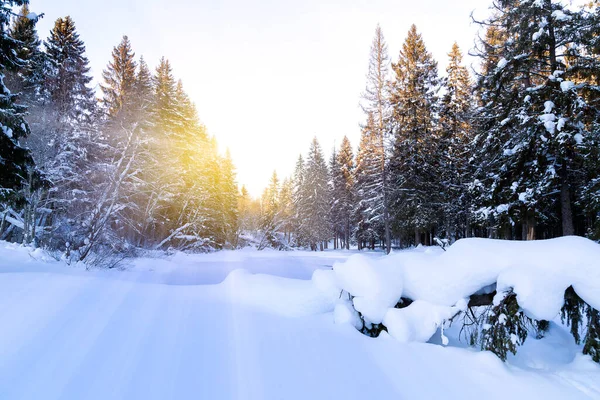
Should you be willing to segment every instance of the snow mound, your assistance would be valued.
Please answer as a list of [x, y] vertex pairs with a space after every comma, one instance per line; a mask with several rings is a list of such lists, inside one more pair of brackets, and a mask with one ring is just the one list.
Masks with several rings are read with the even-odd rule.
[[[469, 296], [479, 292], [490, 293], [496, 284], [498, 293], [511, 290], [517, 295], [517, 301], [528, 316], [540, 320], [551, 320], [558, 315], [563, 304], [565, 291], [570, 285], [583, 300], [596, 309], [600, 309], [600, 245], [588, 239], [572, 236], [554, 239], [535, 241], [510, 241], [472, 238], [459, 240], [444, 253], [402, 252], [375, 260], [355, 256], [342, 263], [334, 265], [334, 272], [337, 278], [337, 290], [346, 291], [352, 295], [355, 309], [372, 323], [383, 322], [392, 336], [402, 341], [427, 341], [443, 320], [462, 307]], [[399, 310], [393, 308], [403, 296], [415, 302], [408, 307]], [[328, 284], [334, 285], [331, 276]]]
[[225, 289], [226, 299], [240, 304], [264, 311], [288, 317], [301, 317], [333, 311], [336, 298], [320, 290], [310, 281], [286, 278], [263, 274], [252, 274], [245, 270], [240, 269], [231, 272], [221, 284], [217, 285]]
[[403, 278], [402, 272], [394, 265], [383, 262], [372, 262], [367, 258], [361, 255], [356, 255], [349, 258], [346, 262], [334, 264], [333, 270], [337, 277], [338, 287], [353, 295], [353, 301], [355, 309], [363, 314], [370, 321], [374, 323], [382, 322], [387, 309], [394, 306], [399, 300], [398, 293], [402, 293]]
[[417, 300], [407, 307], [400, 309], [392, 308], [387, 311], [383, 321], [390, 335], [397, 340], [404, 343], [413, 342], [427, 342], [443, 324], [447, 320], [451, 318], [463, 309], [460, 307], [449, 307], [436, 305], [422, 300]]

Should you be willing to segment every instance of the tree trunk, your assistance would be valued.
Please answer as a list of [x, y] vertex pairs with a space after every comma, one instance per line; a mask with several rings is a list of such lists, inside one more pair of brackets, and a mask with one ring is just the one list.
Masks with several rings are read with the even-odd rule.
[[416, 227], [415, 229], [415, 246], [419, 246], [417, 245], [421, 244], [421, 236], [419, 231]]
[[528, 213], [527, 222], [527, 240], [535, 240], [536, 238], [536, 219], [535, 214], [532, 210]]
[[563, 165], [562, 172], [561, 197], [561, 203], [562, 235], [565, 236], [573, 235], [575, 234], [573, 222], [573, 218], [571, 205], [570, 190], [567, 180], [566, 166]]

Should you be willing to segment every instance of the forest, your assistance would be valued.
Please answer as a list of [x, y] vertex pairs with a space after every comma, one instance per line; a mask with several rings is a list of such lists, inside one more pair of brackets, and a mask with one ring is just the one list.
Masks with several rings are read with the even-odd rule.
[[207, 251], [251, 245], [261, 248], [386, 248], [441, 244], [468, 237], [528, 240], [574, 235], [600, 238], [600, 8], [597, 0], [579, 8], [545, 0], [527, 1], [493, 0], [488, 19], [473, 21], [480, 26], [476, 47], [468, 51], [479, 60], [473, 71], [463, 64], [463, 51], [456, 44], [450, 49], [447, 71], [441, 73], [416, 26], [411, 27], [397, 57], [390, 57], [381, 27], [376, 28], [369, 59], [366, 86], [360, 101], [365, 114], [357, 149], [346, 138], [327, 156], [315, 136], [307, 154], [298, 157], [294, 174], [281, 180], [275, 171], [261, 198], [254, 200], [243, 186], [239, 191], [233, 161], [228, 153], [220, 155], [215, 137], [210, 135], [166, 57], [151, 72], [142, 55], [138, 57], [126, 35], [113, 49], [97, 92], [89, 85], [92, 80], [84, 42], [70, 16], [59, 17], [45, 40], [40, 40], [35, 23], [44, 15], [31, 13], [26, 0], [2, 0], [0, 11], [1, 82], [0, 89], [0, 162], [0, 239], [45, 248], [66, 259], [103, 264], [141, 249]]
[[[478, 59], [479, 69], [471, 73], [463, 63], [463, 53], [456, 44], [450, 49], [446, 71], [442, 76], [415, 25], [411, 27], [396, 59], [391, 60], [381, 28], [377, 27], [371, 49], [366, 86], [361, 99], [365, 117], [356, 155], [347, 137], [327, 158], [315, 137], [307, 154], [298, 158], [294, 175], [280, 182], [275, 172], [259, 203], [260, 217], [249, 224], [262, 230], [267, 243], [276, 247], [296, 246], [324, 249], [332, 239], [334, 248], [351, 248], [400, 247], [441, 244], [468, 237], [532, 240], [577, 235], [598, 239], [600, 234], [600, 112], [600, 15], [597, 0], [578, 10], [550, 1], [497, 1], [492, 2], [490, 18], [475, 22], [480, 26], [477, 47], [470, 52]], [[244, 226], [248, 203], [243, 203], [240, 213]]]

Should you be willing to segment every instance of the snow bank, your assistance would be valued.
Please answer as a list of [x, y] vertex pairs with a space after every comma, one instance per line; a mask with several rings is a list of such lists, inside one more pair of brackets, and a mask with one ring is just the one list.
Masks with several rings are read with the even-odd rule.
[[372, 262], [367, 258], [361, 255], [356, 255], [351, 257], [343, 264], [338, 263], [334, 264], [333, 269], [337, 279], [338, 287], [353, 295], [353, 301], [355, 309], [360, 312], [370, 321], [374, 323], [381, 323], [388, 308], [393, 307], [399, 300], [398, 293], [402, 293], [402, 286], [403, 280], [402, 271], [393, 265], [383, 262]]
[[[413, 251], [402, 252], [374, 260], [354, 256], [344, 263], [335, 263], [333, 268], [337, 281], [337, 290], [344, 290], [355, 296], [353, 300], [354, 306], [368, 320], [375, 323], [383, 321], [392, 336], [402, 341], [410, 340], [427, 341], [443, 320], [454, 311], [453, 306], [464, 304], [469, 296], [497, 284], [497, 291], [502, 292], [511, 289], [516, 293], [518, 303], [531, 318], [551, 320], [558, 315], [563, 303], [565, 290], [571, 285], [580, 297], [594, 308], [600, 309], [600, 245], [588, 239], [573, 236], [541, 241], [510, 241], [483, 239], [460, 239], [444, 253], [432, 253]], [[415, 301], [411, 306], [403, 309], [392, 309], [402, 296]], [[329, 277], [329, 290], [333, 291], [333, 278]]]
[[461, 303], [460, 306], [452, 307], [440, 306], [421, 300], [417, 300], [407, 307], [399, 309], [393, 307], [387, 311], [383, 321], [383, 323], [387, 328], [390, 335], [400, 342], [427, 342], [443, 324], [447, 320], [451, 318], [459, 312], [466, 308], [466, 302]]
[[300, 317], [333, 311], [337, 296], [320, 290], [310, 281], [286, 278], [263, 274], [252, 274], [245, 270], [241, 269], [230, 273], [222, 283], [218, 285], [219, 289], [223, 289], [227, 299], [243, 305], [284, 316], [291, 317]]

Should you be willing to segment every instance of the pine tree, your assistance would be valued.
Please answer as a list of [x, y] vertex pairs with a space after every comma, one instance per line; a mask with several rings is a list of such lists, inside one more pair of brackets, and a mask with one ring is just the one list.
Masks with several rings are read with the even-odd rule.
[[471, 122], [473, 106], [471, 80], [467, 68], [462, 65], [462, 54], [456, 42], [448, 55], [450, 59], [446, 70], [445, 93], [442, 99], [440, 110], [440, 123], [441, 135], [438, 153], [442, 158], [440, 171], [442, 180], [443, 210], [447, 237], [454, 239], [467, 236], [469, 220], [470, 200], [468, 196], [468, 185], [472, 180], [469, 165], [471, 140], [473, 140], [473, 130]]
[[165, 134], [170, 134], [173, 129], [179, 125], [178, 117], [179, 117], [177, 106], [176, 94], [177, 84], [173, 76], [171, 65], [168, 60], [163, 57], [160, 61], [155, 73], [154, 82], [155, 94], [153, 114], [154, 118], [154, 122], [157, 129]]
[[294, 245], [300, 247], [304, 247], [308, 246], [307, 241], [308, 240], [306, 235], [303, 223], [303, 217], [301, 214], [302, 200], [305, 178], [305, 163], [302, 155], [299, 155], [296, 163], [292, 181], [293, 191], [292, 196], [294, 213], [292, 221], [294, 234]]
[[306, 239], [311, 250], [324, 249], [324, 244], [330, 236], [330, 231], [327, 219], [330, 206], [328, 180], [328, 168], [321, 149], [317, 139], [313, 138], [304, 170], [303, 177], [303, 181], [300, 190], [298, 202], [298, 210], [301, 223], [300, 228], [302, 234]]
[[35, 101], [45, 77], [44, 72], [46, 64], [45, 55], [40, 49], [41, 42], [38, 37], [35, 26], [38, 18], [32, 18], [28, 5], [24, 4], [21, 9], [18, 17], [15, 18], [10, 28], [10, 37], [18, 42], [17, 57], [22, 61], [22, 65], [17, 69], [16, 73], [10, 73], [7, 77], [6, 84], [10, 87], [12, 92], [21, 92], [20, 95], [28, 105]]
[[338, 249], [338, 238], [343, 242], [343, 226], [340, 216], [340, 209], [339, 209], [343, 180], [341, 174], [341, 170], [339, 167], [337, 153], [334, 146], [329, 160], [330, 182], [329, 180], [330, 200], [330, 211], [328, 214], [328, 218], [334, 238], [334, 249]]
[[100, 84], [103, 94], [102, 102], [109, 118], [114, 119], [124, 111], [131, 113], [136, 112], [132, 109], [136, 99], [136, 69], [135, 54], [131, 48], [131, 44], [127, 36], [123, 36], [121, 42], [112, 50], [112, 59], [103, 73], [104, 84]]
[[49, 37], [45, 42], [46, 52], [49, 63], [49, 71], [46, 77], [45, 89], [49, 94], [52, 102], [55, 106], [58, 113], [58, 119], [63, 122], [76, 121], [89, 122], [95, 109], [95, 102], [93, 89], [87, 87], [91, 81], [89, 62], [85, 55], [85, 46], [78, 33], [74, 21], [69, 16], [57, 19]]
[[376, 243], [381, 237], [384, 230], [384, 225], [382, 208], [383, 204], [383, 175], [381, 171], [382, 162], [380, 137], [377, 133], [375, 120], [372, 113], [369, 113], [366, 125], [362, 128], [354, 175], [356, 200], [355, 204], [354, 217], [357, 226], [356, 237], [359, 249], [365, 246], [374, 248]]
[[257, 249], [261, 250], [268, 246], [275, 248], [281, 248], [281, 243], [277, 235], [280, 228], [281, 221], [280, 214], [280, 201], [279, 197], [280, 191], [280, 182], [275, 170], [272, 175], [268, 186], [263, 192], [261, 204], [261, 221], [260, 225], [263, 236]]
[[366, 89], [363, 95], [364, 104], [363, 109], [367, 115], [373, 118], [370, 131], [371, 139], [371, 149], [374, 153], [371, 157], [376, 157], [379, 167], [370, 171], [373, 175], [371, 177], [373, 183], [370, 188], [369, 193], [365, 193], [371, 202], [371, 209], [376, 210], [381, 215], [376, 217], [383, 221], [385, 247], [388, 254], [391, 250], [391, 240], [389, 208], [389, 185], [387, 177], [388, 171], [388, 154], [387, 138], [391, 131], [390, 122], [391, 115], [388, 73], [390, 61], [388, 56], [386, 43], [381, 29], [378, 24], [371, 48]]
[[479, 115], [480, 125], [475, 147], [477, 151], [475, 164], [480, 168], [475, 186], [479, 189], [479, 202], [492, 227], [496, 229], [521, 223], [523, 227], [521, 237], [535, 240], [542, 224], [546, 236], [569, 235], [575, 232], [575, 216], [577, 212], [572, 196], [582, 189], [578, 177], [585, 173], [585, 156], [597, 142], [596, 136], [590, 129], [598, 115], [598, 109], [587, 101], [586, 92], [599, 90], [597, 84], [590, 80], [580, 81], [582, 71], [597, 69], [597, 60], [590, 59], [583, 49], [594, 41], [594, 34], [586, 35], [586, 31], [590, 32], [590, 17], [583, 12], [572, 12], [559, 3], [544, 0], [535, 2], [496, 2], [498, 12], [484, 23], [505, 27], [505, 39], [491, 58], [487, 53], [480, 54], [484, 59], [501, 57], [494, 68], [484, 72], [477, 83], [482, 105]]
[[[439, 83], [437, 73], [437, 64], [427, 50], [421, 36], [417, 31], [416, 26], [412, 25], [400, 52], [399, 61], [392, 66], [395, 73], [391, 97], [395, 138], [392, 158], [390, 162], [391, 178], [395, 184], [394, 205], [397, 224], [399, 221], [413, 227], [415, 231], [415, 243], [421, 243], [421, 232], [429, 233], [435, 226], [440, 201], [436, 197], [439, 193], [439, 187], [435, 184], [439, 179], [439, 160], [435, 151], [439, 133], [436, 126]], [[426, 241], [430, 237], [426, 235]]]
[[153, 77], [142, 55], [139, 60], [135, 83], [135, 98], [137, 99], [138, 109], [143, 110], [145, 114], [149, 114], [151, 110], [154, 97]]
[[[1, 0], [0, 5], [0, 51], [0, 128], [0, 162], [2, 166], [2, 172], [0, 176], [0, 205], [5, 209], [7, 200], [18, 201], [18, 192], [26, 182], [29, 169], [33, 168], [33, 160], [28, 150], [20, 146], [19, 141], [29, 133], [29, 128], [25, 118], [26, 108], [16, 103], [16, 95], [11, 93], [4, 83], [4, 77], [7, 70], [15, 70], [23, 66], [23, 61], [16, 56], [20, 43], [8, 35], [7, 28], [12, 14], [11, 7], [25, 5], [25, 1], [13, 0]], [[3, 233], [4, 226], [0, 226], [0, 234]]]
[[338, 200], [337, 205], [341, 226], [341, 230], [344, 244], [346, 249], [349, 250], [352, 233], [352, 228], [353, 210], [355, 201], [354, 184], [354, 157], [352, 147], [347, 137], [345, 136], [337, 156], [337, 163], [339, 170], [338, 179], [341, 179], [338, 185]]

